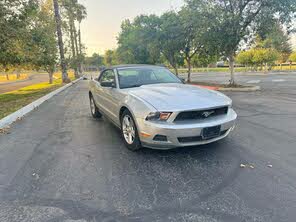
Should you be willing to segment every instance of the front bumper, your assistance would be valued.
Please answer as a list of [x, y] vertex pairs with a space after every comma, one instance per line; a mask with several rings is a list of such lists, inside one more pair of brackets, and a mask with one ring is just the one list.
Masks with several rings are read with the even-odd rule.
[[[179, 147], [192, 146], [206, 144], [214, 142], [224, 138], [234, 129], [237, 115], [233, 109], [229, 109], [228, 113], [225, 115], [197, 121], [193, 121], [181, 123], [170, 123], [166, 122], [162, 123], [156, 122], [152, 122], [137, 118], [137, 123], [139, 132], [140, 139], [143, 146], [155, 149], [169, 149]], [[202, 129], [209, 127], [213, 127], [215, 126], [221, 126], [221, 132], [222, 132], [219, 136], [209, 139], [201, 139]], [[166, 136], [167, 140], [165, 141], [157, 141], [153, 139], [157, 135], [161, 135]], [[180, 138], [191, 138], [184, 141], [180, 140]], [[150, 135], [149, 137], [140, 135], [142, 134]]]

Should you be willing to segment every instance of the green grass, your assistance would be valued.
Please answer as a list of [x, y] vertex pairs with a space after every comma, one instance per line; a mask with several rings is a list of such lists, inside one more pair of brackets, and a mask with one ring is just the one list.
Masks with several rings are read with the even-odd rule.
[[53, 82], [53, 84], [45, 83], [40, 83], [29, 86], [10, 92], [2, 94], [0, 94], [0, 119], [1, 119], [8, 115], [29, 104], [35, 100], [41, 97], [62, 86], [63, 85], [62, 81], [59, 79]]

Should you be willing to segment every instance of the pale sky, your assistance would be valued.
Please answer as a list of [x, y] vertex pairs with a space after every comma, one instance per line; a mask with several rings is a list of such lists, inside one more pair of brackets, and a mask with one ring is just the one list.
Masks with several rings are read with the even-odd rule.
[[[177, 10], [184, 4], [184, 0], [80, 0], [78, 1], [86, 6], [88, 15], [86, 20], [83, 21], [82, 26], [82, 35], [83, 41], [87, 48], [87, 54], [91, 55], [95, 52], [102, 54], [108, 49], [112, 49], [116, 48], [117, 42], [116, 38], [120, 30], [121, 22], [126, 19], [132, 19], [138, 15], [143, 14], [155, 14], [159, 15], [164, 12], [172, 9]], [[296, 36], [293, 37], [294, 48], [296, 48]]]
[[82, 33], [83, 41], [87, 48], [87, 54], [90, 55], [95, 52], [102, 54], [108, 49], [116, 48], [117, 41], [116, 38], [120, 32], [120, 28], [121, 22], [125, 19], [132, 19], [138, 15], [143, 14], [160, 14], [171, 9], [176, 9], [180, 8], [183, 4], [183, 0], [80, 0], [78, 1], [86, 6], [88, 15], [86, 20], [83, 21], [82, 28]]

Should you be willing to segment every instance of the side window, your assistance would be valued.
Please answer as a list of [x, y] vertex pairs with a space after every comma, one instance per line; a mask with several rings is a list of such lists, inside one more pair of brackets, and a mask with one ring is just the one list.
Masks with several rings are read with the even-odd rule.
[[115, 75], [113, 71], [111, 70], [106, 70], [105, 73], [104, 71], [100, 77], [99, 81], [100, 83], [105, 82], [114, 82], [115, 84]]

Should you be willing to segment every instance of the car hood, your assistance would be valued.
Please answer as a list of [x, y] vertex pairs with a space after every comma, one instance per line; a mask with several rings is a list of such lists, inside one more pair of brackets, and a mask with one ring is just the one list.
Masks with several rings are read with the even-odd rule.
[[231, 104], [231, 99], [221, 93], [215, 91], [202, 88], [197, 86], [182, 84], [169, 83], [167, 84], [160, 84], [144, 85], [140, 87], [130, 89], [128, 94], [138, 97], [147, 102], [157, 109], [159, 111], [180, 111], [187, 110], [204, 109], [223, 106], [227, 106]]

